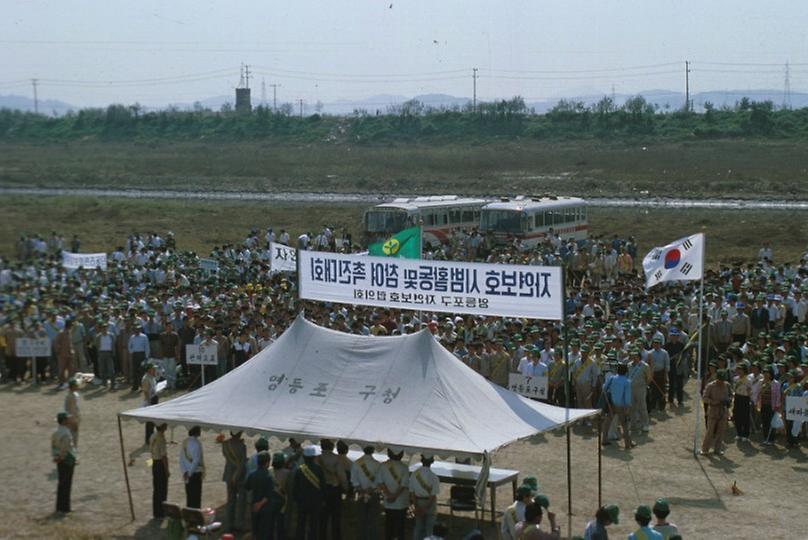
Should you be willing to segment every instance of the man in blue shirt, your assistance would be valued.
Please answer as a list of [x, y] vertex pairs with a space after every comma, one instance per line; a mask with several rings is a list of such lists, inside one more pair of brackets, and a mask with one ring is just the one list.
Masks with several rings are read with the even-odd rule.
[[[611, 376], [604, 384], [603, 391], [607, 400], [607, 412], [604, 425], [608, 427], [615, 416], [619, 419], [619, 423], [623, 432], [625, 447], [627, 450], [637, 445], [631, 441], [629, 426], [629, 420], [632, 400], [631, 383], [627, 376], [628, 368], [625, 363], [620, 363], [617, 368], [617, 375]], [[603, 446], [607, 446], [611, 444], [608, 438], [608, 429], [603, 429]]]

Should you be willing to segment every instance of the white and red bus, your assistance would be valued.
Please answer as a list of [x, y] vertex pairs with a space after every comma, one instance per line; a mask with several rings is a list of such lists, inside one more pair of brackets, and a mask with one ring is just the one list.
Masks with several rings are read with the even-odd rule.
[[479, 227], [481, 207], [491, 201], [477, 198], [462, 198], [452, 195], [409, 198], [399, 198], [387, 203], [377, 205], [365, 212], [364, 226], [367, 243], [379, 242], [404, 229], [422, 224], [424, 246], [448, 242], [451, 233], [459, 229], [470, 230]]
[[516, 238], [524, 240], [529, 246], [534, 246], [550, 233], [551, 229], [562, 238], [579, 240], [586, 239], [588, 232], [587, 209], [585, 200], [575, 197], [559, 197], [553, 196], [531, 197], [518, 196], [512, 199], [506, 198], [486, 204], [481, 211], [480, 230], [484, 233], [493, 233], [497, 243], [505, 243]]

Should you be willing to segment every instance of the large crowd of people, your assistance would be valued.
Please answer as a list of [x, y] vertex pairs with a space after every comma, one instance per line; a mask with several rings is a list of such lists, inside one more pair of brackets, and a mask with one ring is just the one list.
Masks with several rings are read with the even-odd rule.
[[[582, 241], [566, 240], [552, 233], [534, 247], [517, 240], [500, 245], [477, 231], [455, 233], [447, 245], [427, 246], [423, 258], [537, 265], [563, 265], [566, 269], [565, 323], [406, 311], [301, 301], [297, 298], [295, 275], [273, 272], [269, 264], [269, 241], [301, 248], [351, 252], [361, 251], [344, 231], [339, 236], [324, 225], [322, 232], [291, 237], [287, 231], [252, 230], [242, 242], [214, 247], [209, 256], [219, 268], [203, 265], [197, 254], [179, 248], [173, 234], [135, 233], [109, 252], [107, 270], [63, 269], [60, 250], [81, 251], [81, 240], [74, 235], [68, 245], [61, 234], [22, 236], [17, 243], [15, 259], [0, 259], [0, 375], [4, 384], [53, 381], [72, 395], [77, 390], [67, 382], [82, 373], [115, 391], [122, 385], [143, 393], [144, 403], [156, 403], [156, 378], [164, 378], [170, 388], [201, 385], [200, 368], [186, 364], [186, 345], [204, 343], [217, 349], [218, 365], [205, 367], [207, 381], [226, 374], [272, 343], [287, 328], [302, 309], [312, 322], [343, 332], [378, 335], [406, 334], [426, 329], [465, 364], [496, 384], [507, 386], [510, 373], [548, 377], [548, 403], [604, 410], [603, 446], [621, 440], [627, 451], [652, 428], [651, 418], [663, 422], [666, 408], [683, 408], [686, 382], [701, 368], [705, 434], [701, 452], [722, 454], [730, 420], [739, 444], [798, 444], [804, 434], [803, 423], [785, 418], [786, 397], [804, 395], [808, 386], [808, 261], [778, 263], [767, 244], [746, 264], [727, 265], [705, 273], [702, 331], [699, 335], [698, 282], [665, 284], [646, 291], [634, 239], [592, 237]], [[60, 420], [60, 439], [54, 442], [54, 457], [64, 463], [65, 430], [77, 445], [80, 417], [77, 403]], [[52, 354], [34, 359], [18, 356], [14, 342], [23, 337], [49, 339]]]

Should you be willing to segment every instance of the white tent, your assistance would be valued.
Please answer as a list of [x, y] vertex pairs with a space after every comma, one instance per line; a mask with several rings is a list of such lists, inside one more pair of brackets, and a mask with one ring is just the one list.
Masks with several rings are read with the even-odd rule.
[[272, 345], [229, 374], [195, 391], [163, 403], [121, 413], [121, 417], [167, 424], [197, 425], [213, 429], [238, 429], [248, 433], [315, 441], [322, 438], [339, 439], [351, 444], [391, 447], [409, 452], [428, 451], [443, 456], [477, 457], [515, 441], [597, 414], [597, 410], [566, 409], [532, 401], [487, 381], [438, 344], [427, 329], [408, 336], [384, 337], [358, 336], [321, 328], [299, 317], [291, 327]]

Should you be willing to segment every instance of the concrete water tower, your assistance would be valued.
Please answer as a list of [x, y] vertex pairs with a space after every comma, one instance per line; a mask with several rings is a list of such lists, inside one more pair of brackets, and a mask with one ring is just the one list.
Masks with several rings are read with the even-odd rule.
[[242, 65], [241, 70], [241, 74], [239, 84], [236, 90], [236, 99], [235, 108], [236, 112], [245, 113], [251, 112], [251, 93], [249, 85], [250, 73], [248, 65]]

